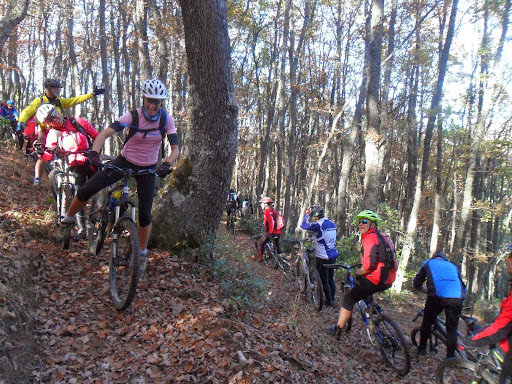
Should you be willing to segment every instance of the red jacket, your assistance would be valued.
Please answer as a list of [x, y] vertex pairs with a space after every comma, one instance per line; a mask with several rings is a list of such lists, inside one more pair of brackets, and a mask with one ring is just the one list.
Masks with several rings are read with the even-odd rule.
[[[52, 128], [48, 132], [45, 146], [48, 148], [53, 148], [57, 147], [66, 151], [76, 152], [89, 149], [87, 138], [83, 133], [78, 132], [69, 119], [65, 118], [64, 121], [64, 126], [59, 129]], [[84, 129], [87, 134], [93, 139], [97, 137], [99, 133], [91, 124], [84, 119], [77, 117], [76, 120]], [[69, 155], [69, 162], [71, 167], [83, 165], [85, 162], [86, 158], [85, 154]], [[50, 153], [46, 152], [40, 157], [45, 161], [51, 160], [54, 156]]]
[[[381, 278], [381, 271], [385, 264], [379, 260], [379, 255], [383, 260], [386, 256], [385, 245], [380, 242], [376, 232], [377, 228], [375, 227], [370, 229], [367, 233], [361, 235], [362, 247], [361, 251], [362, 267], [370, 272], [365, 277], [375, 285], [379, 285]], [[396, 270], [389, 270], [389, 277], [382, 283], [389, 284], [393, 283], [396, 277]]]
[[270, 234], [280, 234], [282, 230], [277, 230], [276, 228], [275, 215], [275, 211], [273, 208], [269, 207], [263, 211], [263, 215], [265, 231], [266, 232]]
[[471, 338], [471, 345], [476, 346], [491, 345], [497, 343], [505, 352], [509, 352], [509, 337], [512, 332], [512, 289], [506, 298], [503, 299], [500, 308], [500, 314], [493, 323], [482, 331]]

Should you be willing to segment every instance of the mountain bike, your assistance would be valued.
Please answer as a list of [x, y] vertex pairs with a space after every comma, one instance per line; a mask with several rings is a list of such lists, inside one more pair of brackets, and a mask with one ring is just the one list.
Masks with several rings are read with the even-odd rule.
[[[60, 225], [62, 219], [66, 214], [71, 203], [76, 193], [78, 180], [85, 177], [73, 171], [70, 169], [69, 156], [86, 153], [88, 151], [67, 151], [57, 147], [51, 148], [45, 148], [40, 144], [35, 147], [37, 152], [41, 153], [45, 151], [54, 155], [53, 161], [47, 162], [49, 169], [48, 175], [52, 191], [56, 204], [56, 224]], [[69, 249], [71, 235], [64, 240], [63, 245], [63, 249]]]
[[503, 362], [503, 358], [501, 354], [494, 345], [483, 352], [467, 346], [467, 349], [472, 351], [473, 355], [477, 357], [474, 362], [463, 358], [452, 358], [442, 361], [439, 365], [436, 371], [436, 384], [466, 384], [471, 383], [486, 384], [498, 384], [501, 370], [501, 365]]
[[[277, 248], [275, 243], [275, 239], [270, 235], [271, 239], [264, 244], [263, 248], [262, 256], [264, 264], [273, 268], [281, 270], [285, 276], [288, 281], [293, 281], [295, 277], [291, 262], [284, 256], [277, 253]], [[257, 240], [261, 238], [261, 234], [259, 234], [251, 237], [256, 240], [256, 249], [257, 247]]]
[[229, 211], [229, 215], [227, 225], [227, 230], [234, 235], [235, 235], [235, 230], [238, 212], [238, 208], [231, 208]]
[[[386, 363], [400, 375], [403, 376], [409, 372], [411, 361], [409, 348], [406, 340], [398, 326], [390, 316], [385, 313], [377, 303], [373, 295], [359, 301], [357, 305], [371, 345], [378, 345], [381, 353], [385, 359]], [[347, 270], [343, 280], [342, 291], [344, 294], [355, 285], [354, 275], [349, 271], [355, 268], [359, 268], [362, 264], [353, 265], [335, 264], [329, 265], [325, 265], [326, 268], [342, 269]], [[349, 321], [346, 326], [347, 333], [351, 329], [352, 321]]]
[[312, 301], [313, 305], [318, 311], [322, 310], [324, 303], [323, 285], [322, 284], [319, 272], [316, 268], [316, 262], [315, 249], [312, 247], [307, 247], [305, 244], [309, 239], [299, 239], [298, 238], [282, 240], [285, 242], [291, 242], [293, 253], [296, 254], [295, 261], [293, 268], [295, 272], [295, 276], [300, 292], [307, 298]]
[[[429, 348], [432, 353], [437, 353], [438, 351], [439, 341], [446, 346], [447, 331], [445, 325], [445, 320], [438, 316], [432, 326], [431, 334], [428, 340]], [[465, 336], [458, 331], [457, 330], [458, 342], [456, 348], [456, 352], [460, 358], [468, 360], [476, 361], [477, 357], [472, 352], [472, 350], [467, 350], [467, 349], [463, 342]], [[466, 336], [467, 336], [473, 333], [479, 328], [477, 325], [477, 318], [466, 316], [461, 313], [460, 317], [463, 321], [466, 327]], [[416, 327], [411, 332], [411, 341], [414, 346], [418, 347], [420, 342], [420, 327]], [[414, 322], [419, 318], [423, 316], [423, 310], [420, 310], [412, 320]]]
[[135, 296], [139, 275], [139, 255], [140, 251], [138, 233], [135, 223], [136, 203], [129, 195], [129, 181], [131, 177], [147, 174], [158, 175], [154, 169], [145, 169], [137, 171], [127, 168], [122, 168], [106, 162], [102, 167], [104, 172], [114, 172], [123, 174], [123, 182], [117, 186], [112, 186], [99, 192], [91, 200], [91, 212], [89, 218], [91, 226], [89, 233], [89, 250], [94, 255], [99, 253], [108, 234], [113, 239], [109, 263], [109, 275], [110, 297], [117, 310], [123, 310], [129, 307]]

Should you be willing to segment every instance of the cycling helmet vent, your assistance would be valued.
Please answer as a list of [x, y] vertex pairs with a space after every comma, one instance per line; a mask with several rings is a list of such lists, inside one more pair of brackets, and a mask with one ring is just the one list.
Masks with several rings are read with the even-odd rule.
[[154, 79], [145, 81], [141, 88], [142, 93], [145, 97], [153, 99], [168, 99], [168, 94], [167, 90], [165, 86], [161, 81], [156, 79]]
[[369, 220], [375, 222], [378, 227], [379, 223], [380, 217], [374, 212], [370, 210], [364, 210], [362, 211], [356, 215], [356, 218], [359, 219], [364, 218]]
[[38, 109], [36, 113], [36, 117], [38, 122], [43, 124], [49, 116], [54, 116], [56, 113], [55, 107], [51, 104], [42, 104]]

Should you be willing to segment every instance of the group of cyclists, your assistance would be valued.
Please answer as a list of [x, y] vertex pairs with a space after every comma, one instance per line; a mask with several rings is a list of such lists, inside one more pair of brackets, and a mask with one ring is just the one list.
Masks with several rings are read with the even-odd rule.
[[[171, 172], [171, 166], [179, 155], [179, 147], [174, 118], [163, 109], [163, 103], [169, 96], [166, 86], [160, 80], [152, 79], [144, 81], [141, 87], [142, 103], [140, 107], [121, 116], [100, 133], [86, 120], [80, 117], [70, 117], [62, 115], [64, 110], [104, 93], [106, 89], [96, 88], [91, 93], [69, 98], [59, 97], [63, 87], [59, 81], [52, 79], [47, 79], [44, 84], [44, 95], [36, 98], [18, 115], [14, 116], [17, 131], [24, 131], [26, 137], [28, 130], [33, 129], [33, 147], [37, 156], [34, 173], [34, 186], [40, 187], [44, 163], [52, 160], [57, 154], [53, 149], [58, 148], [69, 153], [70, 170], [84, 177], [78, 183], [77, 192], [66, 215], [61, 218], [59, 240], [68, 236], [75, 223], [80, 228], [76, 240], [80, 240], [86, 236], [84, 209], [89, 198], [104, 188], [121, 179], [123, 175], [116, 171], [103, 172], [100, 153], [107, 138], [123, 132], [127, 135], [119, 155], [111, 163], [121, 168], [129, 168], [136, 171], [144, 169], [156, 169], [157, 176], [164, 177]], [[137, 185], [140, 252], [140, 264], [143, 272], [147, 261], [147, 245], [151, 230], [151, 213], [155, 188], [155, 177], [152, 173], [135, 176]], [[166, 137], [170, 144], [170, 153], [160, 164], [159, 155], [161, 144]]]
[[[123, 147], [112, 163], [116, 166], [135, 170], [148, 169], [157, 169], [158, 176], [164, 177], [171, 172], [171, 166], [180, 154], [174, 119], [162, 107], [169, 94], [164, 84], [156, 79], [147, 80], [141, 85], [142, 103], [140, 107], [121, 116], [100, 133], [88, 121], [80, 117], [66, 117], [62, 111], [104, 93], [104, 89], [95, 88], [93, 92], [70, 98], [60, 98], [62, 86], [57, 80], [49, 79], [44, 82], [44, 95], [35, 99], [19, 115], [12, 100], [7, 100], [1, 107], [0, 115], [11, 122], [11, 128], [17, 137], [21, 137], [18, 147], [23, 148], [23, 138], [29, 138], [31, 130], [38, 156], [34, 172], [34, 186], [41, 186], [42, 164], [53, 159], [52, 148], [60, 148], [68, 152], [78, 152], [68, 155], [70, 167], [83, 177], [68, 211], [61, 221], [60, 237], [68, 236], [75, 222], [79, 228], [79, 239], [86, 236], [84, 209], [89, 199], [102, 189], [121, 179], [123, 174], [103, 171], [100, 153], [106, 140], [111, 137], [124, 131], [126, 137]], [[380, 219], [376, 213], [370, 210], [364, 210], [355, 215], [358, 222], [361, 246], [361, 266], [356, 272], [357, 277], [355, 286], [344, 295], [336, 324], [327, 328], [327, 332], [339, 339], [352, 314], [352, 308], [356, 302], [375, 293], [389, 289], [395, 280], [398, 264], [390, 265], [384, 242], [380, 239], [378, 227]], [[425, 317], [418, 354], [424, 355], [425, 341], [430, 331], [428, 323], [444, 309], [450, 319], [449, 331], [452, 335], [458, 321], [458, 316], [465, 291], [457, 269], [440, 263], [447, 260], [446, 255], [438, 252], [418, 272], [414, 287], [419, 288], [425, 279], [434, 289], [429, 294], [425, 308], [431, 314]], [[307, 209], [301, 223], [301, 228], [313, 234], [316, 254], [316, 266], [320, 274], [327, 305], [334, 306], [336, 291], [333, 269], [324, 267], [337, 261], [338, 254], [336, 247], [336, 224], [326, 217], [324, 209], [317, 204]], [[499, 342], [506, 353], [502, 373], [502, 382], [512, 375], [512, 353], [508, 347], [509, 339], [512, 335], [512, 302], [509, 295], [502, 303], [500, 315], [497, 321], [467, 342], [479, 345]], [[147, 261], [147, 246], [152, 226], [151, 213], [155, 188], [155, 177], [151, 174], [136, 176], [139, 213], [140, 264], [143, 272]], [[262, 261], [262, 246], [268, 241], [273, 241], [279, 255], [281, 230], [277, 221], [279, 215], [274, 208], [274, 201], [268, 197], [264, 197], [258, 202], [263, 214], [264, 231], [256, 243], [259, 260]], [[233, 188], [228, 194], [227, 217], [237, 208], [252, 214], [252, 206], [247, 198], [242, 203]], [[166, 137], [172, 151], [160, 164], [158, 156], [161, 144]], [[507, 259], [508, 272], [512, 275], [512, 246], [507, 246], [510, 252]], [[455, 297], [447, 296], [448, 289], [443, 288], [446, 281], [450, 284], [450, 292], [455, 292]], [[455, 302], [457, 306], [452, 315], [446, 302]], [[447, 358], [453, 357], [453, 337], [451, 344]]]
[[[457, 268], [442, 251], [438, 251], [429, 259], [424, 262], [415, 277], [413, 284], [414, 288], [427, 294], [423, 320], [420, 330], [420, 342], [417, 352], [419, 356], [427, 355], [426, 344], [437, 316], [444, 310], [446, 314], [447, 346], [446, 359], [454, 358], [457, 341], [457, 328], [466, 292], [466, 287]], [[356, 215], [361, 243], [361, 266], [356, 272], [355, 285], [344, 295], [336, 324], [326, 328], [327, 333], [340, 341], [347, 323], [351, 319], [353, 306], [360, 300], [390, 288], [395, 280], [398, 267], [398, 260], [385, 260], [390, 257], [385, 248], [390, 246], [383, 239], [378, 228], [380, 218], [373, 210], [363, 210]], [[324, 267], [329, 264], [335, 264], [338, 254], [336, 247], [336, 225], [326, 217], [323, 207], [315, 205], [307, 209], [301, 223], [301, 229], [312, 233], [315, 245], [316, 267], [320, 274], [327, 306], [333, 306], [336, 293], [333, 269]], [[505, 353], [500, 375], [500, 383], [512, 383], [512, 350], [509, 345], [512, 341], [512, 279], [511, 290], [502, 303], [500, 313], [496, 321], [478, 333], [468, 337], [465, 343], [470, 346], [478, 346], [498, 344]], [[279, 255], [281, 252], [279, 244], [281, 231], [276, 230], [274, 203], [272, 199], [264, 196], [259, 202], [263, 215], [264, 231], [256, 242], [257, 255], [262, 262], [263, 245], [269, 241], [273, 241]], [[508, 274], [512, 276], [512, 245], [507, 245], [508, 255], [506, 259]]]

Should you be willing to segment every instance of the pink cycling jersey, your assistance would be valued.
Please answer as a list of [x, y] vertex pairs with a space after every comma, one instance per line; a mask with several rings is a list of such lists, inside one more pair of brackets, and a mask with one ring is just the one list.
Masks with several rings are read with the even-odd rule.
[[[131, 163], [140, 166], [148, 166], [156, 164], [158, 160], [158, 155], [162, 138], [162, 136], [159, 130], [155, 130], [147, 133], [144, 138], [144, 132], [138, 132], [126, 143], [121, 152], [124, 158]], [[160, 120], [152, 121], [147, 120], [144, 116], [140, 107], [137, 111], [139, 115], [139, 124], [138, 129], [143, 130], [147, 130], [159, 127]], [[173, 117], [168, 113], [165, 127], [166, 135], [177, 133]], [[131, 125], [132, 121], [132, 117], [130, 111], [118, 118], [118, 122], [124, 125]]]

